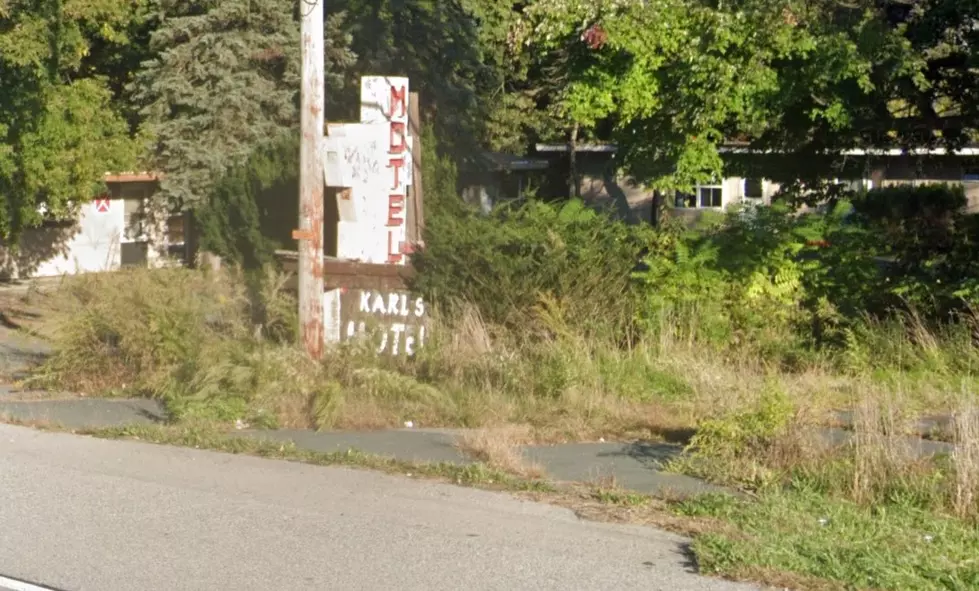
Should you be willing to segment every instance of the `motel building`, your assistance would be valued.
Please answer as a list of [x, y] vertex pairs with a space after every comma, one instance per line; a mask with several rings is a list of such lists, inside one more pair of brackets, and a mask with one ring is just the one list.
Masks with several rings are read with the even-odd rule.
[[188, 260], [188, 219], [182, 214], [151, 215], [150, 199], [156, 187], [157, 177], [149, 173], [126, 173], [105, 175], [106, 193], [79, 206], [76, 219], [46, 221], [39, 227], [25, 230], [16, 249], [0, 243], [0, 280], [20, 280], [116, 270], [126, 266], [162, 267], [172, 264], [182, 264]]

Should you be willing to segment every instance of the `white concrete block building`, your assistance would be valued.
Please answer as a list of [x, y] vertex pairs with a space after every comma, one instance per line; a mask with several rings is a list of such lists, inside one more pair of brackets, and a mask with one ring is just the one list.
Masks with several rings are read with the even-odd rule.
[[187, 257], [187, 221], [183, 214], [155, 213], [151, 210], [150, 201], [158, 178], [150, 173], [106, 174], [107, 192], [79, 206], [76, 220], [47, 220], [41, 227], [25, 230], [17, 249], [0, 243], [0, 279], [24, 279], [116, 270], [121, 267], [134, 265], [157, 266], [184, 263]]

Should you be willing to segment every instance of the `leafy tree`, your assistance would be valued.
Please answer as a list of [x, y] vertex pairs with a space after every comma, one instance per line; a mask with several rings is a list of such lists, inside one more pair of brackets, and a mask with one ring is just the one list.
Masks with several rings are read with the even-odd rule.
[[[974, 139], [979, 123], [979, 110], [973, 97], [979, 88], [979, 77], [974, 69], [979, 32], [975, 25], [979, 12], [979, 3], [972, 0], [931, 0], [923, 3], [906, 0], [866, 0], [847, 2], [823, 0], [819, 2], [790, 4], [793, 26], [806, 29], [812, 37], [813, 50], [775, 64], [784, 76], [800, 67], [790, 84], [782, 84], [776, 104], [783, 113], [760, 139], [769, 144], [806, 144], [829, 150], [851, 146], [958, 147]], [[806, 122], [801, 119], [808, 113], [816, 113]]]
[[538, 0], [529, 6], [519, 28], [518, 42], [529, 54], [575, 47], [564, 71], [567, 81], [559, 97], [560, 107], [585, 129], [609, 128], [607, 139], [617, 142], [622, 166], [640, 180], [664, 188], [680, 188], [721, 172], [723, 165], [717, 146], [735, 140], [759, 149], [788, 151], [793, 155], [769, 169], [772, 180], [814, 179], [840, 167], [839, 153], [848, 148], [918, 147], [926, 144], [956, 148], [975, 136], [979, 118], [974, 97], [979, 85], [974, 66], [979, 2], [950, 0], [913, 3], [902, 0], [698, 0]]
[[[355, 71], [360, 74], [388, 73], [408, 76], [421, 97], [423, 118], [433, 124], [444, 151], [461, 161], [478, 149], [486, 148], [514, 153], [523, 153], [533, 140], [569, 130], [574, 123], [554, 108], [553, 94], [562, 87], [565, 77], [562, 65], [568, 58], [564, 49], [538, 55], [515, 43], [522, 21], [522, 12], [537, 0], [338, 0], [328, 5], [328, 9], [347, 12], [358, 60]], [[330, 113], [338, 119], [357, 118], [356, 94], [347, 92], [346, 99], [333, 104]]]
[[[142, 4], [128, 0], [92, 0], [83, 2], [20, 0], [1, 0], [0, 5], [0, 198], [0, 237], [14, 245], [23, 229], [40, 224], [46, 215], [57, 218], [70, 217], [79, 201], [88, 200], [104, 188], [103, 173], [130, 167], [136, 156], [128, 127], [119, 105], [113, 102], [111, 71], [106, 68], [108, 57], [130, 46], [129, 29]], [[99, 46], [101, 59], [93, 58], [92, 49]]]
[[951, 311], [960, 311], [964, 307], [975, 307], [979, 299], [979, 216], [965, 213], [966, 198], [962, 188], [937, 184], [931, 185], [885, 187], [871, 191], [854, 202], [854, 218], [869, 230], [882, 255], [889, 261], [886, 270], [889, 291], [900, 300], [899, 304], [911, 306], [921, 313], [942, 317]]
[[491, 149], [513, 153], [521, 153], [526, 150], [529, 139], [542, 124], [542, 112], [538, 107], [540, 91], [532, 69], [535, 63], [509, 46], [513, 28], [519, 21], [520, 13], [529, 3], [525, 0], [470, 0], [468, 6], [477, 21], [481, 63], [486, 67], [489, 77], [482, 89], [482, 96], [478, 97], [483, 106], [482, 113], [485, 145]]
[[159, 26], [160, 14], [157, 0], [136, 0], [131, 2], [131, 15], [124, 24], [120, 24], [119, 31], [126, 43], [114, 42], [101, 37], [94, 38], [82, 63], [82, 70], [100, 74], [106, 77], [107, 86], [112, 93], [113, 105], [126, 119], [133, 134], [137, 134], [142, 120], [139, 113], [139, 106], [133, 98], [133, 82], [143, 63], [152, 57], [150, 46], [150, 35]]
[[847, 148], [946, 148], [954, 150], [975, 139], [979, 118], [974, 97], [979, 87], [979, 76], [974, 68], [977, 33], [974, 24], [979, 13], [979, 2], [948, 0], [913, 2], [906, 0], [866, 0], [846, 2], [824, 0], [820, 2], [790, 4], [785, 13], [794, 27], [805, 30], [810, 37], [803, 49], [772, 62], [780, 80], [779, 89], [770, 99], [768, 124], [762, 132], [752, 137], [755, 147], [793, 152], [793, 156], [769, 167], [768, 177], [785, 182], [800, 179], [812, 182], [829, 172], [844, 172], [848, 167], [872, 165], [872, 157], [857, 163], [838, 154]]
[[751, 18], [740, 18], [704, 3], [678, 0], [652, 0], [648, 2], [586, 2], [582, 0], [538, 0], [528, 10], [522, 43], [528, 52], [551, 51], [570, 46], [575, 48], [567, 66], [567, 83], [558, 98], [560, 108], [584, 129], [596, 129], [604, 124], [611, 124], [611, 138], [618, 143], [623, 165], [640, 179], [664, 186], [686, 186], [721, 167], [715, 146], [727, 137], [730, 125], [748, 129], [763, 125], [765, 113], [756, 108], [765, 94], [778, 88], [763, 56], [792, 49], [797, 43], [793, 36], [783, 34], [783, 27], [764, 27], [774, 19], [765, 17], [777, 9], [768, 2], [740, 2], [742, 10], [751, 10]]

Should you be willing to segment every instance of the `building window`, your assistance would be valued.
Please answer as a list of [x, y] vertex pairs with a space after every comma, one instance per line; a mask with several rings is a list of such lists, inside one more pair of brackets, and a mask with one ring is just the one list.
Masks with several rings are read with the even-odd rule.
[[185, 218], [183, 214], [179, 214], [177, 215], [171, 215], [167, 221], [167, 242], [171, 245], [183, 245], [185, 241]]
[[723, 204], [723, 187], [719, 184], [713, 185], [697, 185], [692, 193], [677, 192], [675, 200], [675, 207], [692, 209], [699, 208], [721, 208]]
[[749, 178], [744, 180], [744, 198], [754, 200], [760, 200], [764, 198], [763, 181], [760, 179], [751, 179]]
[[146, 266], [148, 259], [148, 244], [145, 242], [125, 242], [120, 245], [120, 264], [125, 267], [134, 266]]
[[722, 187], [718, 186], [707, 186], [703, 187], [698, 187], [699, 203], [701, 208], [718, 208], [722, 206]]
[[146, 232], [146, 215], [143, 199], [125, 198], [124, 203], [125, 239], [132, 241], [144, 241]]

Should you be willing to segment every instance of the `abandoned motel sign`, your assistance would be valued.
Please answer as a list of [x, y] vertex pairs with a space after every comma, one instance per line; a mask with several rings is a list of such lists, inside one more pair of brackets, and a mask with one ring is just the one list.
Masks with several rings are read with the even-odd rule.
[[[361, 109], [359, 122], [328, 124], [322, 155], [327, 186], [337, 188], [337, 259], [354, 264], [360, 273], [337, 285], [333, 281], [324, 294], [325, 339], [329, 343], [367, 337], [373, 341], [379, 353], [410, 357], [425, 341], [427, 313], [425, 301], [405, 291], [403, 281], [395, 281], [391, 267], [405, 267], [411, 250], [408, 235], [408, 207], [413, 177], [412, 149], [415, 140], [409, 126], [409, 80], [404, 77], [367, 76], [361, 78]], [[385, 275], [386, 280], [371, 280], [363, 275]]]
[[[372, 341], [378, 353], [396, 356], [413, 356], [418, 349], [424, 345], [426, 336], [426, 307], [423, 299], [403, 291], [338, 288], [336, 297], [330, 297], [327, 291], [327, 305], [334, 303], [338, 309], [326, 309], [326, 322], [328, 335], [333, 327], [333, 341], [340, 341], [366, 337]], [[338, 328], [341, 334], [335, 333]], [[339, 322], [332, 322], [334, 318]]]

